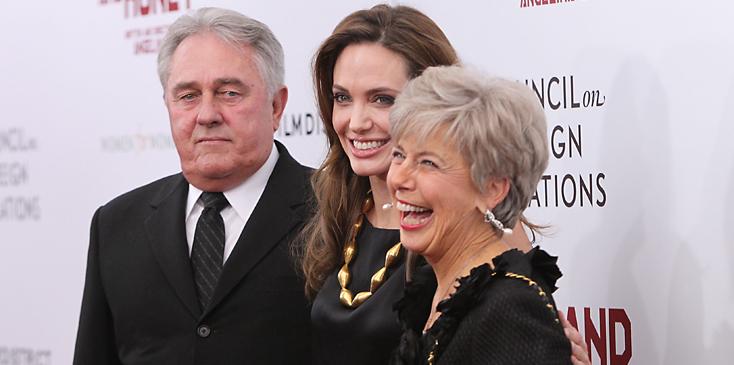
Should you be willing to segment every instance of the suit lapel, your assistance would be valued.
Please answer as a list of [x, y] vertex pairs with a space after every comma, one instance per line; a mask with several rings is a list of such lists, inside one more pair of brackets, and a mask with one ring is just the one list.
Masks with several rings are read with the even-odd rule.
[[193, 276], [188, 251], [188, 247], [185, 230], [185, 209], [188, 191], [188, 184], [181, 174], [173, 178], [169, 185], [165, 186], [151, 203], [154, 211], [145, 222], [145, 227], [153, 253], [167, 279], [179, 298], [196, 319], [202, 314], [197, 301], [197, 296], [193, 281]]
[[304, 168], [294, 160], [283, 146], [276, 141], [280, 155], [279, 159], [269, 179], [266, 187], [252, 214], [243, 230], [233, 251], [227, 260], [207, 312], [216, 307], [224, 298], [252, 269], [264, 257], [297, 225], [305, 218], [298, 213], [296, 208], [304, 204], [305, 197], [304, 174]]

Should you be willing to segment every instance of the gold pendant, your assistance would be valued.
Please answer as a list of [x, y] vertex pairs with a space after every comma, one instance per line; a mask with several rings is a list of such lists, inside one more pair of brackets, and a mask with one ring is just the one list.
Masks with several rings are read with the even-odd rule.
[[356, 255], [356, 237], [363, 224], [364, 214], [368, 211], [371, 206], [371, 199], [368, 197], [363, 205], [363, 213], [354, 225], [352, 236], [345, 246], [344, 251], [344, 263], [338, 273], [337, 277], [341, 288], [339, 296], [340, 302], [347, 307], [353, 309], [365, 302], [380, 287], [387, 277], [387, 269], [395, 264], [399, 259], [402, 244], [398, 242], [388, 250], [385, 256], [385, 265], [372, 275], [370, 282], [370, 291], [358, 292], [355, 297], [347, 287], [351, 280], [351, 275], [349, 271], [349, 265]]

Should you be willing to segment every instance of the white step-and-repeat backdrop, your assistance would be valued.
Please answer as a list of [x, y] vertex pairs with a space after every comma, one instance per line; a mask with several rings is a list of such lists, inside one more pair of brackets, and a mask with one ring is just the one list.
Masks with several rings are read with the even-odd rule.
[[[589, 342], [593, 364], [730, 364], [734, 355], [734, 246], [728, 231], [734, 224], [734, 8], [731, 2], [607, 0], [499, 0], [491, 1], [405, 1], [430, 15], [445, 31], [465, 62], [524, 83], [535, 90], [548, 115], [551, 162], [528, 213], [538, 222], [553, 224], [552, 235], [541, 240], [546, 249], [559, 255], [564, 275], [556, 298]], [[277, 136], [301, 162], [316, 167], [323, 157], [325, 141], [314, 104], [309, 71], [310, 60], [319, 43], [347, 13], [375, 4], [369, 1], [294, 1], [116, 0], [56, 1], [11, 1], [0, 13], [0, 106], [0, 365], [71, 364], [83, 283], [90, 218], [97, 207], [117, 195], [179, 169], [155, 68], [155, 52], [168, 24], [184, 12], [203, 6], [231, 7], [269, 24], [285, 47], [290, 99]]]

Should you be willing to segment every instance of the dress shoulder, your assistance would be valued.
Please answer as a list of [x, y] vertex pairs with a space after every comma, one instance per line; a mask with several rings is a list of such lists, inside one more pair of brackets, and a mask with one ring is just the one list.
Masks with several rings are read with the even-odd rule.
[[[472, 297], [469, 307], [455, 324], [457, 328], [451, 331], [445, 330], [444, 342], [448, 342], [441, 357], [440, 363], [453, 363], [456, 358], [466, 359], [458, 362], [497, 364], [566, 364], [570, 362], [570, 345], [562, 329], [551, 294], [561, 273], [555, 263], [556, 258], [537, 248], [526, 254], [514, 250], [506, 252], [493, 260], [494, 270], [485, 265], [475, 268], [469, 276], [460, 280], [460, 285], [467, 288], [465, 293], [456, 292], [456, 296]], [[445, 307], [463, 306], [462, 300], [456, 300], [452, 303], [446, 300]], [[439, 307], [444, 312], [450, 313], [456, 309]], [[451, 324], [453, 316], [449, 316], [444, 323]]]
[[442, 313], [430, 329], [422, 336], [409, 316], [411, 305], [415, 305], [419, 297], [417, 288], [413, 293], [406, 287], [406, 297], [396, 306], [405, 332], [401, 341], [400, 350], [393, 358], [393, 363], [424, 364], [427, 358], [432, 356], [438, 359], [438, 364], [470, 363], [495, 364], [568, 364], [570, 360], [570, 344], [562, 329], [551, 294], [556, 289], [555, 284], [561, 273], [556, 264], [556, 258], [537, 248], [526, 254], [516, 250], [507, 251], [493, 260], [494, 269], [487, 264], [472, 269], [469, 275], [459, 279], [456, 292], [438, 305], [437, 310]]
[[546, 302], [540, 299], [535, 291], [527, 285], [516, 280], [500, 280], [489, 296], [471, 313], [464, 318], [462, 325], [456, 332], [450, 342], [455, 345], [447, 348], [441, 363], [452, 363], [451, 359], [457, 355], [464, 356], [469, 353], [470, 363], [525, 364], [568, 364], [570, 359], [570, 344], [555, 313], [548, 308]]

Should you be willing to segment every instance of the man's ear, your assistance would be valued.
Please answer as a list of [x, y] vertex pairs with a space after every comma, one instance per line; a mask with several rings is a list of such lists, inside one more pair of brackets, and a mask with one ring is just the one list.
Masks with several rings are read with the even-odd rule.
[[272, 106], [273, 110], [273, 131], [275, 132], [279, 127], [280, 121], [287, 103], [288, 97], [288, 90], [286, 86], [282, 86], [281, 88], [277, 90], [273, 96]]
[[484, 192], [479, 194], [476, 204], [479, 211], [484, 214], [487, 209], [492, 210], [506, 198], [509, 191], [510, 185], [509, 178], [506, 177], [502, 178], [491, 178], [485, 183]]

